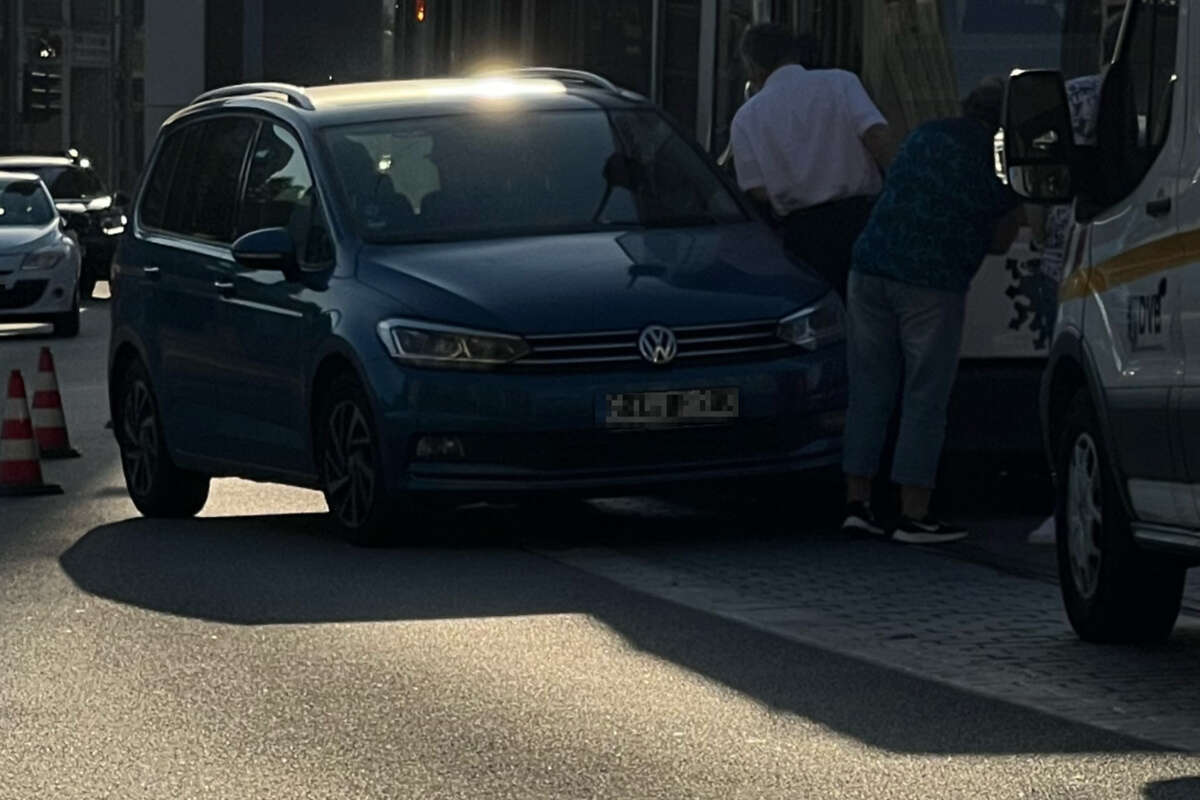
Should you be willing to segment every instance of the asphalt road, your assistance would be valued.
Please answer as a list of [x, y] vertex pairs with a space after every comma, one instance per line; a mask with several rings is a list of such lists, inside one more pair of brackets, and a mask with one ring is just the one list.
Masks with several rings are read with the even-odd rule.
[[327, 535], [319, 494], [239, 481], [218, 481], [202, 518], [178, 523], [140, 520], [126, 497], [104, 403], [105, 307], [88, 308], [81, 338], [66, 343], [27, 333], [0, 338], [0, 369], [33, 369], [40, 346], [54, 347], [73, 440], [83, 459], [43, 464], [48, 478], [65, 486], [65, 496], [0, 501], [0, 799], [47, 798], [1146, 798], [1200, 798], [1200, 760], [799, 644], [637, 593], [534, 554], [521, 542], [580, 544], [569, 506], [548, 511], [480, 507], [438, 519], [434, 547], [360, 551]]

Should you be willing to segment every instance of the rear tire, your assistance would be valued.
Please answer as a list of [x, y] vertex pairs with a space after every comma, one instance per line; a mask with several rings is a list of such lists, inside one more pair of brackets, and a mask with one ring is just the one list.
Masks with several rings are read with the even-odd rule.
[[416, 540], [411, 528], [419, 506], [409, 497], [390, 490], [386, 482], [381, 442], [370, 402], [357, 377], [349, 373], [343, 373], [334, 379], [321, 396], [316, 408], [315, 450], [319, 475], [332, 520], [344, 539], [362, 547], [383, 547]]
[[113, 424], [118, 441], [126, 483], [131, 499], [140, 513], [151, 518], [189, 518], [199, 513], [206, 503], [210, 486], [209, 476], [181, 469], [172, 462], [164, 439], [158, 406], [146, 368], [140, 361], [135, 361], [126, 368], [119, 378]]
[[1070, 404], [1057, 455], [1058, 474], [1056, 523], [1059, 581], [1068, 616], [1077, 634], [1086, 641], [1105, 643], [1159, 642], [1169, 637], [1181, 608], [1186, 568], [1167, 557], [1139, 549], [1132, 538], [1131, 522], [1112, 478], [1111, 465], [1088, 393], [1081, 389]]

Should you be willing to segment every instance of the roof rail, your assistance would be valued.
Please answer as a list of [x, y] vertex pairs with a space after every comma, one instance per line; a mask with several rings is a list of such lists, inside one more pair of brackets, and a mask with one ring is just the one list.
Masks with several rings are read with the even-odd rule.
[[615, 93], [622, 93], [624, 90], [606, 78], [587, 71], [573, 69], [546, 67], [525, 67], [484, 73], [483, 76], [502, 76], [534, 78], [580, 83]]
[[290, 104], [308, 111], [315, 110], [315, 106], [302, 88], [290, 84], [274, 82], [258, 82], [241, 84], [223, 87], [205, 92], [195, 98], [193, 104], [212, 100], [261, 94], [277, 94], [285, 96]]

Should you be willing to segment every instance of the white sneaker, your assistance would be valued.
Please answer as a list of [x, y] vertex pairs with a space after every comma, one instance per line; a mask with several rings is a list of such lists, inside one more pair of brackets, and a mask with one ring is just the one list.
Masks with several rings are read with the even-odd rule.
[[964, 527], [945, 524], [928, 517], [923, 520], [915, 520], [905, 517], [900, 520], [891, 537], [898, 542], [910, 544], [937, 544], [958, 541], [967, 537], [968, 532]]
[[886, 536], [886, 531], [874, 514], [869, 504], [857, 502], [847, 504], [845, 517], [842, 527], [842, 533], [863, 533], [878, 536]]

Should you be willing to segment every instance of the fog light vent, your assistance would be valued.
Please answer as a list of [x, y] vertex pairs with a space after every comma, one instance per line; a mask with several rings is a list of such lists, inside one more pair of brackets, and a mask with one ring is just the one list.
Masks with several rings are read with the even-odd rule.
[[458, 437], [448, 436], [424, 436], [418, 440], [415, 454], [416, 458], [426, 460], [453, 460], [465, 458], [466, 454], [464, 444]]

